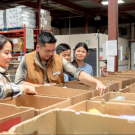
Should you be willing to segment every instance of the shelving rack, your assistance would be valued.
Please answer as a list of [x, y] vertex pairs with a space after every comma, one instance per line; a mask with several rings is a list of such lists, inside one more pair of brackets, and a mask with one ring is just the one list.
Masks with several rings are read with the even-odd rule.
[[9, 38], [18, 37], [16, 38], [23, 37], [24, 41], [23, 52], [26, 53], [26, 29], [25, 24], [23, 28], [24, 29], [13, 29], [9, 30], [9, 29], [2, 31], [0, 31], [0, 35], [1, 34]]
[[[23, 47], [23, 51], [18, 53], [13, 52], [12, 55], [13, 59], [17, 59], [18, 56], [22, 56], [21, 57], [25, 55], [26, 53], [26, 28], [24, 24], [24, 27], [23, 27], [19, 29], [14, 28], [12, 29], [6, 29], [2, 31], [0, 31], [0, 35], [1, 34], [9, 38], [16, 38], [23, 37], [24, 42]], [[40, 32], [46, 31], [48, 30], [39, 29], [37, 26], [36, 29], [33, 29], [34, 38], [36, 38], [35, 41], [36, 39], [34, 51], [36, 48], [36, 46], [38, 42], [38, 36]], [[48, 32], [52, 32], [50, 33], [54, 34], [54, 31], [52, 30]]]

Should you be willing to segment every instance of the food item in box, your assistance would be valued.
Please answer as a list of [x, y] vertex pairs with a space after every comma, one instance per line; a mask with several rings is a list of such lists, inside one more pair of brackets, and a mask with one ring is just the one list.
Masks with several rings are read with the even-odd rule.
[[125, 97], [121, 96], [118, 96], [113, 99], [114, 100], [125, 100]]
[[91, 109], [90, 108], [89, 113], [98, 114], [102, 114], [97, 110], [95, 109]]
[[123, 118], [124, 118], [130, 121], [135, 121], [135, 115], [121, 115], [118, 117]]

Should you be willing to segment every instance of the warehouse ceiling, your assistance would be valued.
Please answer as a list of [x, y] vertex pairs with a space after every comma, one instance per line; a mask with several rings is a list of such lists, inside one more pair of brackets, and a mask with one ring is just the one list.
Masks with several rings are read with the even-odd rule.
[[[41, 8], [43, 9], [50, 10], [53, 21], [52, 19], [52, 25], [58, 27], [68, 27], [68, 25], [69, 19], [71, 23], [71, 27], [81, 27], [85, 26], [85, 16], [88, 16], [89, 18], [89, 25], [91, 26], [95, 26], [95, 25], [99, 27], [102, 26], [107, 25], [108, 21], [108, 6], [105, 6], [100, 3], [104, 0], [41, 0]], [[121, 4], [119, 4], [119, 9], [118, 7], [119, 13], [119, 24], [135, 22], [135, 0], [124, 0], [125, 3]], [[0, 0], [0, 8], [1, 10], [18, 6], [22, 5], [30, 7], [36, 9], [37, 5], [37, 0]], [[97, 21], [96, 22], [94, 18], [97, 16], [101, 16], [101, 20]]]

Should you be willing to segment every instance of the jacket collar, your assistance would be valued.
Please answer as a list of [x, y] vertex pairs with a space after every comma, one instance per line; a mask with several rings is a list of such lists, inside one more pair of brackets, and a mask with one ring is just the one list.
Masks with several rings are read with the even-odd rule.
[[[35, 62], [38, 66], [44, 70], [45, 70], [43, 64], [43, 63], [40, 57], [39, 52], [36, 51], [35, 53], [35, 57], [34, 58]], [[51, 61], [52, 61], [53, 57], [47, 61], [46, 66], [47, 67]]]
[[3, 73], [7, 74], [7, 71], [3, 68], [0, 66], [0, 73], [5, 74]]

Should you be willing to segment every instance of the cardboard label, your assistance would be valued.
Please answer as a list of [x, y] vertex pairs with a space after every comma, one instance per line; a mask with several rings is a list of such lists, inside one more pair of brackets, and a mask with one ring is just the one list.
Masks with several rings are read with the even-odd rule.
[[19, 46], [18, 45], [18, 39], [13, 39], [14, 48], [15, 47]]
[[13, 43], [15, 44], [18, 43], [18, 39], [13, 39]]
[[16, 117], [18, 118], [14, 118], [6, 121], [2, 123], [0, 123], [0, 133], [4, 131], [8, 131], [9, 129], [15, 125], [19, 124], [20, 122], [21, 124], [21, 117]]

